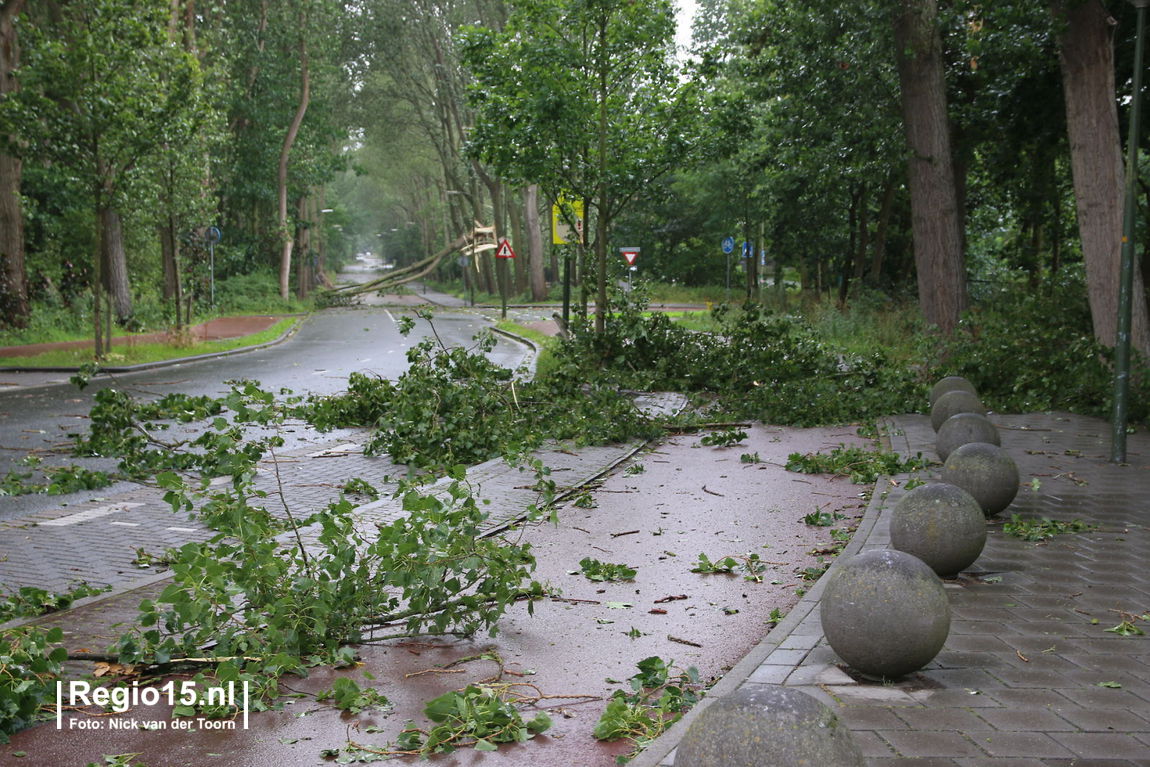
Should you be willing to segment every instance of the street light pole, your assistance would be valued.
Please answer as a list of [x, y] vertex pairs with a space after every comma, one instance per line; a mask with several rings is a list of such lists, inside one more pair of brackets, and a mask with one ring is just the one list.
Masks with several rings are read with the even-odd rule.
[[1126, 460], [1126, 436], [1129, 390], [1135, 227], [1137, 215], [1135, 196], [1138, 169], [1137, 162], [1140, 125], [1145, 10], [1150, 0], [1129, 0], [1137, 9], [1135, 54], [1133, 68], [1133, 90], [1130, 110], [1125, 185], [1124, 220], [1121, 253], [1115, 357], [1115, 371], [1112, 422], [1112, 441], [1111, 462], [1123, 464]]

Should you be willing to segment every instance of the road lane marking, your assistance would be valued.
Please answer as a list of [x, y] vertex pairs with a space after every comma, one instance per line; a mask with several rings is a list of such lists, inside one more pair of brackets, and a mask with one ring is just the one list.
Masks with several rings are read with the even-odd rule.
[[88, 509], [71, 515], [39, 522], [39, 526], [63, 526], [76, 524], [112, 514], [117, 512], [126, 511], [146, 504], [138, 502], [127, 502]]
[[361, 448], [357, 443], [343, 443], [338, 445], [328, 448], [307, 454], [307, 457], [323, 457], [337, 455], [347, 455], [359, 452]]

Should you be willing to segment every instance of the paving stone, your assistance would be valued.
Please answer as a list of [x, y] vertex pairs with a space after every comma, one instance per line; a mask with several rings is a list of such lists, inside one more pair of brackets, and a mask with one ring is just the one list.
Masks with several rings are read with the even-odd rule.
[[999, 675], [1005, 670], [1001, 669], [990, 671], [981, 668], [967, 667], [968, 668], [945, 669], [926, 669], [919, 673], [925, 677], [945, 688], [984, 689], [1000, 686]]
[[855, 742], [859, 747], [864, 757], [868, 759], [868, 764], [874, 765], [874, 758], [887, 757], [892, 757], [894, 753], [890, 745], [874, 732], [855, 728], [852, 724], [852, 735]]
[[[975, 635], [967, 635], [949, 636], [944, 648], [943, 654], [950, 650], [960, 652], [983, 653], [993, 653], [1006, 651], [1017, 646], [997, 636]], [[1025, 637], [1014, 637], [1009, 638], [1024, 642], [1031, 642], [1033, 638]]]
[[986, 694], [996, 700], [998, 705], [1009, 707], [1045, 707], [1057, 711], [1063, 706], [1073, 705], [1068, 699], [1055, 690], [1032, 689], [1026, 688], [1002, 688], [990, 690]]
[[1046, 708], [1008, 708], [988, 715], [984, 718], [998, 730], [1009, 731], [1042, 732], [1075, 731], [1076, 727], [1058, 714]]
[[1137, 759], [1145, 759], [1150, 755], [1147, 751], [1146, 744], [1129, 735], [1116, 733], [1056, 733], [1051, 736], [1076, 755], [1084, 758], [1095, 759], [1112, 759], [1116, 758]]
[[757, 684], [782, 684], [794, 670], [793, 666], [789, 665], [774, 665], [762, 664], [746, 678], [746, 682]]
[[903, 757], [940, 757], [951, 758], [965, 756], [982, 756], [986, 753], [967, 737], [957, 732], [933, 731], [916, 732], [910, 731], [887, 730], [877, 732], [884, 739]]
[[992, 757], [1070, 757], [1074, 755], [1047, 733], [997, 733], [985, 736], [971, 735]]
[[[982, 731], [989, 731], [993, 729], [987, 721], [970, 711], [959, 708], [902, 708], [897, 711], [898, 717], [905, 722], [908, 728], [915, 731], [928, 730], [948, 730], [972, 733]], [[997, 717], [1000, 712], [987, 715], [988, 719]]]
[[1131, 711], [1108, 709], [1087, 709], [1074, 706], [1069, 706], [1057, 711], [1060, 716], [1079, 730], [1089, 732], [1150, 733], [1150, 723], [1143, 716]]
[[836, 708], [836, 714], [854, 730], [884, 730], [905, 729], [909, 727], [903, 719], [894, 712], [908, 710], [901, 708], [896, 709], [865, 705], [856, 706], [847, 705]]
[[983, 758], [961, 759], [955, 761], [962, 767], [1046, 767], [1050, 762], [1037, 759], [1008, 757], [1004, 758]]
[[1085, 708], [1096, 708], [1103, 709], [1112, 708], [1130, 710], [1145, 710], [1146, 701], [1127, 690], [1092, 687], [1094, 688], [1074, 689], [1061, 688], [1058, 692], [1072, 702]]

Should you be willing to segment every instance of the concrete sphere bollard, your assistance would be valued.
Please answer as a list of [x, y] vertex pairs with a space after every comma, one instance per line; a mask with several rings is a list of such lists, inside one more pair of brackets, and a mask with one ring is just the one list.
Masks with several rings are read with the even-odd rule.
[[938, 654], [947, 639], [950, 625], [949, 603], [941, 581], [931, 568], [915, 556], [896, 549], [867, 551], [843, 562], [827, 584], [820, 601], [820, 614], [823, 631], [830, 646], [848, 665], [867, 677], [894, 679], [922, 668]]
[[941, 379], [932, 387], [929, 398], [929, 402], [932, 408], [938, 398], [947, 392], [959, 390], [968, 392], [977, 396], [977, 392], [974, 386], [965, 378], [958, 376], [948, 376]]
[[678, 767], [760, 767], [764, 765], [797, 765], [849, 767], [863, 767], [865, 761], [849, 730], [828, 706], [811, 696], [796, 689], [779, 686], [747, 685], [713, 702], [691, 723], [677, 748], [674, 764]]
[[986, 416], [986, 410], [976, 395], [965, 391], [957, 390], [945, 393], [937, 399], [931, 409], [931, 422], [933, 429], [937, 432], [946, 420], [959, 413], [971, 412]]
[[938, 430], [936, 438], [936, 452], [944, 462], [951, 452], [961, 445], [973, 442], [989, 443], [997, 446], [1001, 444], [997, 429], [985, 416], [972, 412], [956, 414], [945, 420]]
[[946, 577], [955, 575], [976, 561], [984, 548], [987, 537], [985, 517], [979, 504], [968, 492], [956, 486], [939, 482], [933, 482], [910, 490], [895, 504], [890, 521], [890, 541], [895, 549], [918, 557], [940, 576]]
[[1015, 461], [1000, 447], [989, 443], [973, 442], [961, 446], [952, 451], [945, 461], [941, 475], [941, 481], [963, 488], [976, 499], [986, 517], [994, 516], [1007, 508], [1017, 495], [1019, 488], [1019, 474]]

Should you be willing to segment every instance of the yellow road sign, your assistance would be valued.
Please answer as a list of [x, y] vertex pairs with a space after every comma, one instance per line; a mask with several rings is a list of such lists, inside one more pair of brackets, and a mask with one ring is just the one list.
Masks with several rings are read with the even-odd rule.
[[[552, 207], [552, 222], [553, 244], [563, 244], [580, 241], [584, 225], [584, 207], [582, 201], [571, 201], [561, 197]], [[573, 232], [568, 218], [564, 217], [562, 210], [564, 205], [569, 206], [570, 212], [575, 217], [575, 231]]]

